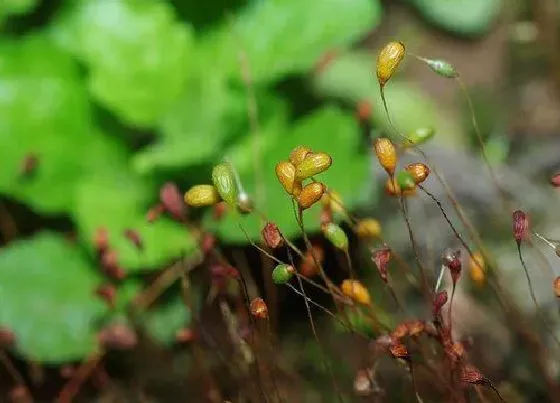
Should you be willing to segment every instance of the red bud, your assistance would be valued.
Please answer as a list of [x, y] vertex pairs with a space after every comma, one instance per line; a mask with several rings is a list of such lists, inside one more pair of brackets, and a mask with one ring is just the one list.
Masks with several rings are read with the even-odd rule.
[[518, 245], [523, 241], [528, 239], [530, 235], [529, 232], [529, 219], [526, 213], [520, 210], [515, 210], [512, 215], [513, 223], [513, 235]]
[[401, 323], [395, 328], [391, 334], [392, 339], [397, 340], [395, 339], [400, 339], [408, 335], [409, 328], [408, 327], [406, 323]]
[[136, 248], [140, 250], [144, 250], [144, 245], [142, 240], [138, 232], [132, 229], [126, 229], [124, 232], [124, 236], [131, 241]]
[[271, 222], [267, 222], [264, 227], [261, 233], [266, 245], [271, 249], [275, 249], [283, 245], [283, 238], [278, 228], [275, 224]]
[[205, 233], [201, 235], [200, 243], [200, 247], [203, 253], [206, 254], [210, 253], [214, 248], [216, 241], [216, 240], [213, 234], [209, 233]]
[[185, 328], [178, 330], [175, 335], [175, 339], [177, 343], [183, 344], [191, 342], [195, 340], [196, 340], [197, 336], [196, 332], [189, 328]]
[[158, 219], [160, 216], [165, 210], [165, 209], [164, 205], [160, 203], [149, 209], [146, 215], [146, 221], [150, 223], [151, 223]]
[[555, 174], [551, 177], [551, 184], [555, 187], [560, 187], [560, 172]]
[[409, 353], [407, 347], [403, 344], [399, 342], [394, 342], [389, 348], [389, 350], [393, 357], [402, 359], [406, 359], [405, 360], [409, 358]]
[[96, 290], [96, 295], [97, 295], [107, 302], [107, 303], [110, 307], [114, 307], [114, 305], [116, 297], [116, 291], [117, 293], [116, 287], [111, 284], [101, 284]]
[[328, 66], [331, 63], [335, 60], [339, 53], [334, 50], [330, 50], [330, 51], [325, 52], [319, 59], [316, 63], [314, 69], [315, 74], [319, 74], [323, 72]]
[[451, 251], [448, 250], [444, 255], [443, 260], [444, 265], [449, 269], [452, 279], [453, 283], [456, 283], [460, 277], [462, 269], [461, 258], [461, 250]]
[[222, 201], [213, 205], [213, 219], [216, 221], [220, 221], [228, 210], [228, 205], [226, 202]]
[[28, 153], [28, 154], [24, 156], [23, 160], [21, 162], [20, 169], [19, 173], [21, 177], [29, 177], [35, 173], [39, 163], [39, 159], [37, 155], [32, 153]]
[[367, 99], [366, 99], [359, 101], [356, 106], [356, 115], [359, 121], [366, 121], [371, 118], [372, 112], [372, 106], [371, 102]]
[[440, 314], [442, 308], [446, 303], [448, 300], [448, 295], [447, 291], [444, 290], [436, 294], [433, 301], [433, 315], [436, 316]]
[[250, 304], [250, 311], [252, 315], [259, 319], [267, 319], [268, 317], [268, 309], [266, 304], [262, 298], [257, 297], [252, 300]]
[[118, 350], [126, 350], [131, 349], [136, 346], [138, 339], [136, 334], [128, 325], [121, 323], [113, 323], [101, 330], [98, 336], [99, 342], [106, 348]]
[[97, 251], [101, 253], [107, 250], [109, 246], [109, 235], [107, 229], [103, 227], [98, 227], [95, 232], [94, 241], [95, 247]]
[[389, 247], [386, 246], [376, 251], [373, 257], [373, 260], [379, 272], [380, 276], [385, 283], [387, 283], [387, 267], [391, 257], [391, 251]]
[[463, 368], [463, 370], [461, 375], [461, 379], [464, 383], [473, 384], [479, 384], [484, 383], [486, 382], [486, 378], [484, 377], [480, 371], [473, 366], [469, 365], [468, 365]]
[[0, 326], [0, 348], [11, 345], [13, 344], [15, 340], [15, 336], [13, 332], [7, 328], [2, 326]]
[[160, 190], [160, 202], [164, 207], [175, 219], [180, 220], [184, 218], [186, 213], [186, 207], [184, 203], [183, 195], [175, 184], [168, 182], [163, 185]]

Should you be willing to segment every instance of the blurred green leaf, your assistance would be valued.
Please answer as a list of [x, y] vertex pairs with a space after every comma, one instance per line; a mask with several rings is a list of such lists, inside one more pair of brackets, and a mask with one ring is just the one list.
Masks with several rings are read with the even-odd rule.
[[0, 21], [4, 18], [13, 15], [20, 15], [25, 14], [31, 12], [37, 5], [39, 0], [3, 0], [0, 4]]
[[[358, 52], [352, 52], [340, 56], [330, 63], [326, 69], [319, 74], [314, 76], [313, 86], [320, 95], [328, 97], [336, 97], [354, 103], [366, 100], [373, 105], [372, 122], [388, 134], [393, 132], [385, 113], [381, 99], [380, 91], [373, 67], [374, 63], [374, 55]], [[386, 100], [393, 120], [402, 133], [409, 133], [420, 127], [436, 127], [436, 138], [438, 137], [446, 142], [452, 142], [457, 140], [456, 135], [457, 131], [438, 109], [432, 100], [414, 85], [401, 81], [396, 76], [385, 87]], [[446, 136], [438, 136], [442, 131]]]
[[[146, 221], [146, 212], [159, 191], [147, 181], [143, 181], [133, 175], [124, 173], [111, 176], [93, 177], [83, 182], [77, 190], [77, 201], [74, 216], [81, 236], [93, 251], [96, 231], [100, 228], [105, 228], [109, 234], [109, 241], [111, 248], [117, 251], [120, 265], [128, 271], [138, 271], [155, 270], [168, 263], [174, 258], [189, 254], [194, 251], [196, 247], [194, 239], [187, 229], [163, 216], [151, 224]], [[139, 249], [123, 234], [128, 228], [137, 232], [144, 245], [144, 249]]]
[[61, 236], [53, 233], [43, 232], [31, 239], [17, 241], [0, 250], [0, 324], [13, 331], [16, 337], [16, 350], [28, 359], [41, 362], [56, 363], [82, 359], [96, 349], [95, 323], [106, 311], [105, 305], [94, 293], [96, 287], [100, 282], [99, 276], [79, 248], [71, 244]]
[[[120, 159], [125, 150], [113, 139], [92, 130], [87, 93], [81, 81], [77, 67], [70, 56], [59, 50], [47, 39], [41, 36], [31, 36], [24, 39], [0, 42], [0, 134], [2, 169], [0, 173], [0, 191], [26, 203], [38, 211], [48, 213], [69, 211], [74, 202], [74, 189], [85, 173], [90, 171], [103, 172], [115, 167], [112, 162]], [[24, 159], [32, 154], [38, 158], [37, 169], [27, 178], [22, 178], [20, 174]]]
[[127, 124], [143, 127], [152, 127], [182, 93], [184, 84], [189, 72], [189, 53], [193, 42], [191, 26], [176, 21], [172, 6], [164, 1], [156, 0], [148, 2], [139, 0], [86, 0], [75, 3], [53, 27], [54, 34], [61, 44], [71, 50], [86, 63], [90, 70], [89, 85], [91, 93], [101, 104], [109, 109]]
[[148, 311], [143, 316], [143, 326], [154, 339], [160, 343], [168, 345], [174, 342], [177, 332], [181, 329], [188, 326], [191, 320], [191, 311], [185, 305], [181, 297], [177, 296], [172, 299], [159, 304]]
[[501, 8], [501, 0], [406, 0], [412, 5], [430, 22], [443, 29], [459, 35], [474, 36], [483, 34], [487, 32], [496, 18]]
[[350, 45], [361, 38], [381, 21], [381, 7], [378, 0], [269, 0], [254, 2], [234, 18], [232, 26], [226, 26], [221, 32], [221, 43], [218, 49], [220, 63], [224, 65], [236, 76], [240, 78], [239, 52], [244, 51], [252, 77], [255, 82], [276, 80], [285, 75], [306, 72], [314, 65], [319, 57], [326, 51]]
[[[346, 206], [352, 208], [365, 199], [371, 200], [371, 185], [368, 180], [370, 158], [361, 143], [361, 134], [357, 123], [353, 117], [334, 107], [326, 107], [295, 123], [295, 127], [289, 128], [282, 119], [273, 120], [263, 127], [261, 135], [262, 170], [260, 174], [263, 180], [265, 193], [265, 203], [258, 206], [268, 219], [276, 223], [286, 237], [297, 237], [300, 233], [292, 208], [291, 200], [278, 182], [275, 172], [275, 166], [277, 162], [288, 159], [291, 150], [298, 145], [311, 146], [314, 150], [328, 152], [333, 157], [333, 164], [328, 171], [315, 177], [323, 182], [331, 189], [339, 192]], [[219, 223], [213, 222], [210, 213], [207, 218], [206, 225], [216, 227], [218, 236], [224, 241], [234, 243], [245, 243], [246, 239], [239, 227], [240, 221], [252, 240], [260, 239], [261, 222], [257, 213], [241, 217], [229, 212]], [[254, 163], [255, 154], [251, 145], [250, 137], [245, 139], [242, 147], [234, 147], [225, 151], [225, 156], [229, 157], [239, 172], [246, 191], [254, 197], [256, 189]], [[305, 230], [314, 231], [319, 228], [319, 216], [320, 208], [317, 206], [305, 211]]]

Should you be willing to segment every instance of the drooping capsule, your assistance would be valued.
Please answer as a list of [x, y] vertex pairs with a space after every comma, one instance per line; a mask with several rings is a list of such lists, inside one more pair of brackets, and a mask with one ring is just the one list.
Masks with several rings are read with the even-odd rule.
[[406, 137], [408, 141], [406, 142], [405, 146], [416, 146], [424, 144], [430, 140], [435, 134], [435, 130], [430, 127], [423, 127], [415, 130], [407, 135]]
[[366, 239], [379, 237], [381, 234], [381, 224], [376, 220], [372, 218], [365, 218], [358, 221], [356, 225], [356, 233], [358, 237]]
[[212, 185], [205, 185], [196, 185], [192, 187], [185, 193], [184, 198], [186, 204], [193, 207], [198, 207], [209, 206], [214, 204], [220, 201], [220, 196], [216, 188]]
[[306, 156], [312, 152], [311, 148], [304, 146], [300, 145], [293, 149], [291, 153], [290, 152], [290, 157], [289, 159], [292, 164], [296, 167], [304, 160]]
[[418, 162], [417, 163], [413, 163], [406, 166], [405, 170], [411, 174], [414, 180], [415, 184], [419, 184], [425, 181], [429, 175], [430, 172], [429, 167], [422, 163]]
[[336, 248], [344, 251], [348, 251], [348, 238], [346, 234], [338, 224], [332, 223], [328, 223], [322, 227], [323, 234]]
[[553, 287], [556, 297], [560, 298], [560, 276], [557, 276], [553, 283]]
[[560, 173], [557, 173], [553, 175], [550, 180], [551, 184], [555, 187], [560, 188]]
[[321, 199], [325, 191], [325, 186], [321, 183], [317, 182], [313, 182], [305, 186], [297, 197], [297, 201], [301, 209], [306, 209], [312, 206]]
[[376, 139], [374, 146], [375, 153], [380, 164], [386, 171], [391, 177], [394, 173], [396, 168], [397, 162], [397, 155], [395, 147], [389, 139], [384, 137], [381, 137]]
[[380, 275], [380, 276], [384, 283], [388, 283], [388, 265], [391, 258], [391, 251], [388, 246], [384, 246], [384, 247], [378, 250], [373, 254], [372, 259], [376, 266]]
[[483, 255], [477, 251], [470, 257], [469, 264], [469, 273], [472, 281], [478, 286], [484, 285], [485, 281], [485, 264]]
[[262, 298], [258, 297], [252, 300], [250, 304], [250, 311], [252, 315], [259, 319], [267, 319], [268, 317], [268, 310], [267, 306], [265, 302]]
[[295, 176], [296, 169], [294, 165], [290, 162], [286, 161], [281, 161], [276, 165], [275, 169], [277, 177], [284, 189], [287, 193], [294, 196], [298, 196], [302, 189], [302, 185], [300, 181], [296, 181]]
[[332, 159], [330, 155], [326, 153], [321, 152], [317, 153], [308, 153], [303, 160], [296, 167], [296, 180], [302, 181], [325, 171], [330, 167], [332, 163]]
[[234, 173], [231, 166], [227, 163], [223, 163], [215, 166], [212, 171], [212, 180], [215, 188], [222, 199], [231, 206], [235, 207], [237, 203], [238, 193], [238, 189]]
[[267, 222], [263, 228], [261, 233], [266, 245], [271, 249], [275, 249], [283, 245], [283, 238], [277, 225], [271, 222]]
[[371, 301], [370, 295], [366, 287], [363, 286], [360, 282], [356, 280], [347, 279], [342, 282], [341, 287], [342, 293], [356, 302], [365, 305], [370, 305]]
[[443, 290], [435, 295], [433, 302], [433, 312], [434, 316], [439, 315], [443, 306], [447, 303], [448, 299], [448, 295], [447, 291]]
[[434, 59], [420, 58], [424, 63], [429, 66], [429, 68], [437, 74], [443, 77], [448, 78], [456, 78], [460, 76], [457, 71], [452, 64], [446, 61], [438, 59]]
[[526, 213], [520, 210], [517, 210], [512, 213], [512, 226], [513, 234], [514, 238], [518, 245], [523, 241], [528, 239], [530, 235], [529, 230], [529, 219]]
[[322, 247], [318, 244], [314, 244], [311, 248], [306, 251], [300, 265], [299, 272], [304, 276], [308, 278], [312, 277], [320, 273], [320, 269], [318, 265], [322, 265], [324, 258], [324, 251]]
[[397, 173], [396, 178], [397, 184], [401, 191], [409, 191], [414, 189], [416, 184], [413, 176], [410, 172], [406, 171], [401, 171]]
[[405, 47], [403, 43], [399, 41], [393, 41], [385, 45], [378, 54], [376, 66], [377, 78], [380, 85], [382, 88], [388, 82], [398, 67], [405, 55]]
[[286, 284], [293, 276], [296, 270], [292, 266], [285, 264], [279, 264], [273, 269], [272, 276], [273, 282], [276, 284]]

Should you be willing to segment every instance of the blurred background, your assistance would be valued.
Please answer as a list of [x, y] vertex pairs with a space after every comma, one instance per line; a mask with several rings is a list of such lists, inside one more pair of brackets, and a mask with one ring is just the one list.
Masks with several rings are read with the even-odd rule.
[[[381, 335], [377, 321], [390, 330], [407, 319], [430, 320], [432, 312], [413, 281], [418, 275], [412, 247], [398, 201], [384, 192], [386, 174], [373, 155], [372, 140], [382, 135], [400, 141], [386, 116], [375, 71], [377, 53], [388, 41], [403, 41], [408, 54], [384, 90], [389, 112], [398, 131], [407, 134], [430, 127], [436, 134], [422, 149], [446, 181], [481, 238], [464, 237], [473, 250], [483, 245], [492, 261], [482, 273], [470, 271], [466, 251], [453, 305], [454, 337], [468, 352], [468, 360], [478, 367], [509, 403], [559, 401], [559, 358], [560, 317], [552, 283], [560, 273], [560, 261], [553, 248], [560, 237], [560, 194], [549, 181], [560, 168], [560, 2], [556, 0], [183, 0], [1, 0], [0, 11], [0, 401], [169, 402], [430, 402], [451, 401], [444, 387], [419, 365], [415, 392], [407, 366], [377, 354], [374, 340]], [[338, 195], [345, 209], [333, 215], [350, 238], [349, 260], [374, 301], [369, 314], [353, 309], [341, 314], [326, 293], [306, 284], [307, 296], [337, 317], [311, 306], [317, 337], [313, 336], [304, 300], [291, 287], [272, 284], [271, 273], [276, 263], [250, 244], [262, 244], [263, 219], [273, 222], [300, 250], [309, 252], [289, 201], [273, 170], [298, 144], [332, 155], [332, 168], [317, 177]], [[406, 200], [411, 223], [430, 282], [435, 282], [445, 248], [464, 248], [433, 199], [420, 192]], [[222, 204], [196, 210], [183, 205], [182, 194], [195, 184], [210, 184], [213, 165], [230, 161], [255, 210], [242, 218]], [[320, 233], [324, 204], [305, 211], [304, 227], [335, 285], [348, 277], [347, 260]], [[535, 309], [511, 232], [511, 211], [514, 207], [528, 212], [533, 229], [552, 242], [537, 239], [523, 251], [541, 311]], [[372, 252], [386, 244], [400, 257], [388, 267], [405, 311], [398, 310], [372, 263]], [[431, 175], [424, 184], [462, 235], [468, 232], [440, 182]], [[378, 220], [383, 235], [364, 240], [354, 234], [345, 210], [354, 217]], [[509, 201], [505, 204], [482, 156], [462, 82], [471, 99], [489, 161]], [[447, 60], [459, 72], [461, 81], [440, 77], [413, 56]], [[269, 308], [266, 320], [251, 318], [243, 286], [231, 272], [242, 275], [249, 298], [262, 297]], [[293, 263], [302, 275], [322, 284], [316, 266], [298, 257]], [[499, 401], [491, 389], [466, 390], [461, 399]], [[423, 160], [415, 152], [399, 150], [400, 165]], [[282, 247], [274, 256], [287, 263], [292, 255]], [[494, 285], [499, 283], [509, 295], [506, 305]], [[341, 319], [350, 321], [353, 331], [339, 324]]]

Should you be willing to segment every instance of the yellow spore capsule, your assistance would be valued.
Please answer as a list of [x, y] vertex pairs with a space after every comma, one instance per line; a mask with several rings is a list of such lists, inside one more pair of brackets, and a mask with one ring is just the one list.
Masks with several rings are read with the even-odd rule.
[[332, 163], [332, 159], [330, 155], [326, 153], [321, 152], [319, 153], [311, 153], [307, 154], [303, 160], [296, 167], [296, 180], [303, 180], [311, 177], [325, 171], [330, 167]]
[[306, 156], [312, 152], [311, 148], [304, 146], [297, 146], [297, 147], [293, 149], [290, 155], [290, 161], [293, 165], [297, 167], [305, 158]]
[[478, 286], [484, 285], [486, 279], [485, 272], [485, 264], [483, 256], [479, 251], [473, 253], [473, 255], [469, 261], [469, 270], [470, 276], [473, 282]]
[[309, 208], [321, 199], [325, 191], [325, 186], [321, 183], [317, 182], [313, 182], [303, 187], [302, 191], [297, 198], [297, 201], [301, 209], [305, 209]]
[[356, 228], [356, 232], [359, 238], [375, 238], [381, 236], [381, 227], [380, 223], [376, 220], [372, 218], [366, 218], [358, 221]]
[[343, 294], [350, 298], [354, 301], [360, 304], [367, 305], [371, 305], [371, 300], [370, 295], [366, 287], [363, 286], [360, 282], [356, 280], [347, 279], [342, 282], [341, 286], [341, 290]]
[[384, 168], [388, 174], [392, 176], [395, 171], [397, 163], [397, 156], [396, 149], [392, 142], [387, 138], [381, 137], [376, 139], [374, 146], [375, 153], [380, 164]]
[[291, 195], [297, 196], [301, 192], [302, 186], [300, 181], [295, 181], [295, 175], [296, 169], [294, 165], [290, 162], [286, 161], [281, 161], [276, 165], [275, 170], [278, 179], [281, 184], [286, 192]]
[[186, 204], [193, 207], [198, 207], [209, 206], [217, 203], [221, 200], [218, 192], [216, 188], [212, 185], [196, 185], [192, 187], [185, 193], [184, 198]]
[[404, 169], [411, 174], [413, 178], [415, 183], [417, 184], [421, 183], [425, 181], [429, 175], [430, 172], [429, 167], [422, 163], [414, 163], [407, 165], [408, 166]]
[[405, 45], [399, 41], [393, 41], [384, 46], [380, 51], [377, 58], [376, 68], [378, 81], [382, 88], [390, 79], [398, 67], [405, 55]]

